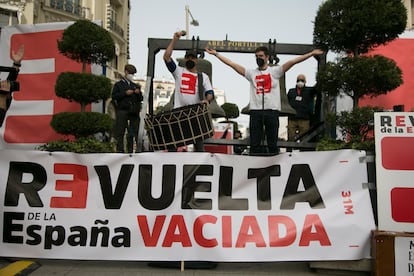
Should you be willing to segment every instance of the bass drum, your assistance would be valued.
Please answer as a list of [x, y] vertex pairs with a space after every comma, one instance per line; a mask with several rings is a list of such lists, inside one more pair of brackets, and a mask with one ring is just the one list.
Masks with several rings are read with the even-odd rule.
[[204, 140], [213, 136], [214, 132], [211, 114], [208, 110], [208, 104], [195, 104], [179, 108], [178, 108], [152, 116], [148, 114], [147, 115], [144, 120], [150, 146], [155, 150], [176, 149], [179, 147], [196, 143], [200, 140]]

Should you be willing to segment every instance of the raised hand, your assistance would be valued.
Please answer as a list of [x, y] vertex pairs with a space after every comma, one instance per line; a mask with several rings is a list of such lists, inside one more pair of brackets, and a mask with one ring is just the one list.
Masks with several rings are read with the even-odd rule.
[[210, 54], [213, 55], [217, 55], [217, 51], [214, 49], [209, 48], [205, 48], [205, 51]]
[[17, 51], [16, 53], [13, 49], [12, 52], [12, 58], [14, 63], [20, 64], [21, 60], [23, 59], [24, 51], [24, 45], [21, 45]]

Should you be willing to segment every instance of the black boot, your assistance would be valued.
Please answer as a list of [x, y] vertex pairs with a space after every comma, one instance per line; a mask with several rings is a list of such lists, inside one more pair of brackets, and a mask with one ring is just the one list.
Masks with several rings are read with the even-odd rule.
[[5, 118], [6, 112], [6, 110], [2, 108], [0, 108], [0, 128], [3, 124], [3, 122]]

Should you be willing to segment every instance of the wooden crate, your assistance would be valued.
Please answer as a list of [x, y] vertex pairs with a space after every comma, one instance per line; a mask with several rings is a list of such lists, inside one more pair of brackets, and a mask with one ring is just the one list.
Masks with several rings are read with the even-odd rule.
[[373, 231], [372, 238], [372, 250], [373, 266], [374, 266], [372, 271], [374, 276], [391, 276], [395, 275], [395, 237], [410, 237], [414, 238], [414, 233], [399, 232], [381, 231]]

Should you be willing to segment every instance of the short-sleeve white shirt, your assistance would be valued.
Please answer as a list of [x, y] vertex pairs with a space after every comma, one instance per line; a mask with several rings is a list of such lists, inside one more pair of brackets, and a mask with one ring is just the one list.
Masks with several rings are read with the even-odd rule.
[[245, 77], [250, 83], [250, 110], [260, 110], [264, 109], [277, 110], [281, 111], [281, 106], [280, 87], [279, 80], [284, 74], [282, 66], [278, 65], [274, 66], [268, 66], [266, 70], [259, 70], [258, 68], [252, 69], [247, 69], [245, 73]]
[[[198, 78], [197, 73], [190, 72], [185, 68], [178, 65], [172, 73], [174, 77], [175, 81], [174, 104], [174, 108], [182, 107], [188, 105], [196, 104], [200, 102], [200, 97], [198, 91]], [[204, 91], [213, 90], [211, 83], [207, 74], [202, 73], [203, 77], [203, 83]]]

